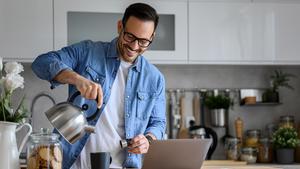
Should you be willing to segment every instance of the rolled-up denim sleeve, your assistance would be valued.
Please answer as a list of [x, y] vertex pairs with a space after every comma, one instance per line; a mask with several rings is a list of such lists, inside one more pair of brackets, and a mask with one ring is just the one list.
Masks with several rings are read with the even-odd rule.
[[165, 81], [163, 76], [161, 74], [160, 79], [158, 85], [159, 83], [158, 97], [156, 98], [155, 105], [151, 114], [150, 119], [147, 126], [145, 133], [151, 133], [158, 139], [163, 139], [165, 133], [166, 127], [166, 107], [165, 88]]
[[54, 79], [57, 74], [63, 70], [69, 69], [70, 70], [74, 70], [79, 60], [84, 54], [85, 48], [87, 48], [88, 43], [92, 43], [89, 41], [82, 41], [82, 42], [69, 46], [65, 47], [60, 50], [56, 51], [52, 51], [38, 56], [34, 61], [31, 66], [32, 69], [35, 74], [41, 79], [49, 81], [51, 84], [51, 88], [53, 88], [60, 84], [56, 81]]

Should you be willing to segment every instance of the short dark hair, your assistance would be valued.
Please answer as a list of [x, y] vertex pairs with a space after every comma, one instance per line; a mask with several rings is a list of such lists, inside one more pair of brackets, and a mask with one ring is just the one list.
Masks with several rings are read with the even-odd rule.
[[154, 23], [154, 29], [155, 31], [158, 24], [159, 18], [159, 17], [155, 9], [149, 5], [144, 3], [136, 3], [132, 4], [126, 8], [124, 15], [122, 19], [122, 23], [125, 28], [126, 23], [130, 16], [133, 16], [141, 20], [146, 21], [153, 21]]

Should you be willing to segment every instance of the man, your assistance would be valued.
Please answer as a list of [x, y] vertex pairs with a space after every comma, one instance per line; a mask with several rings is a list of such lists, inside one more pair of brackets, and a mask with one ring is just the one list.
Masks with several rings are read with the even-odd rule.
[[[95, 120], [88, 123], [96, 126], [96, 134], [87, 134], [71, 146], [66, 140], [61, 139], [63, 150], [63, 168], [83, 169], [90, 168], [90, 152], [111, 152], [112, 160], [111, 168], [130, 167], [141, 168], [141, 154], [147, 153], [151, 141], [157, 139], [162, 139], [165, 131], [165, 83], [163, 75], [141, 55], [145, 52], [153, 40], [158, 22], [158, 16], [155, 10], [151, 6], [141, 3], [137, 3], [131, 5], [127, 8], [121, 21], [118, 21], [117, 27], [119, 36], [110, 42], [99, 42], [85, 41], [63, 48], [58, 51], [54, 51], [38, 56], [31, 67], [38, 77], [50, 81], [52, 89], [59, 84], [69, 84], [69, 96], [78, 90], [84, 98], [80, 98], [80, 103], [86, 102], [89, 106], [86, 116], [92, 115], [96, 109], [95, 99], [97, 99], [97, 105], [100, 109], [101, 115]], [[128, 148], [122, 149], [119, 143], [120, 139], [132, 139]]]

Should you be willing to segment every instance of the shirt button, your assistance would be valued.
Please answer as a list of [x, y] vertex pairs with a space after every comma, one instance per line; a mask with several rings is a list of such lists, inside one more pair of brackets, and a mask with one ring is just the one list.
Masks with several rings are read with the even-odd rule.
[[129, 96], [128, 94], [127, 98], [131, 97]]
[[127, 137], [129, 137], [129, 134], [127, 134]]
[[96, 78], [97, 83], [99, 80], [99, 78]]

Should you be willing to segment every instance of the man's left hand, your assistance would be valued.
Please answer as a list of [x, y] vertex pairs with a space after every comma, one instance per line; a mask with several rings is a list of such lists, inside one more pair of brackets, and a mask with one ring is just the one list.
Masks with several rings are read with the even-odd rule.
[[128, 151], [129, 153], [140, 154], [144, 154], [148, 152], [149, 147], [149, 143], [146, 137], [144, 136], [146, 135], [141, 134], [139, 135], [135, 136], [137, 137], [132, 138], [130, 145], [128, 147]]

